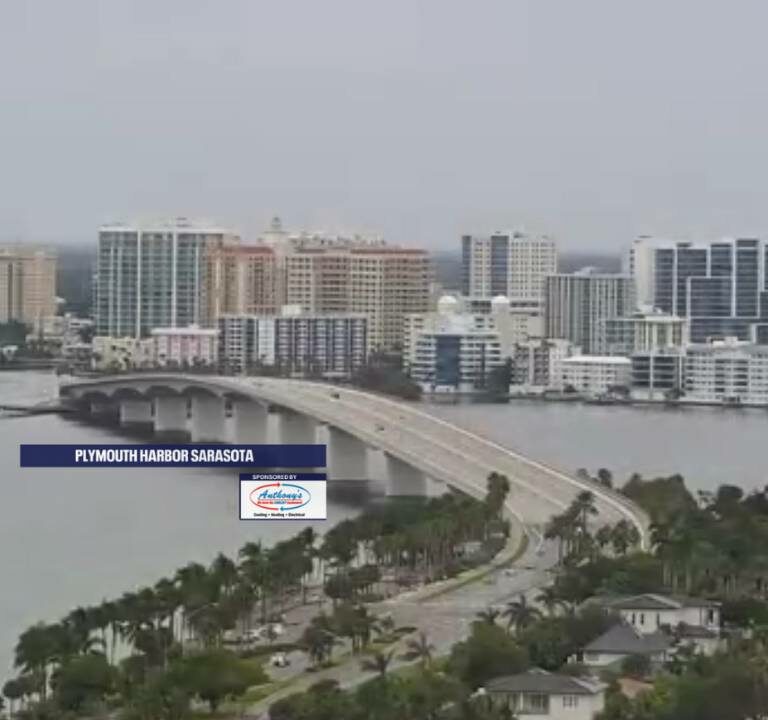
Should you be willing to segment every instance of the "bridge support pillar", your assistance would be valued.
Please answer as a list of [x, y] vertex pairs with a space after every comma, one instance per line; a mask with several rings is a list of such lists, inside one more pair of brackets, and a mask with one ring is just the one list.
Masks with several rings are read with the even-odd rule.
[[368, 480], [368, 461], [366, 444], [345, 431], [328, 425], [327, 432], [327, 461], [329, 478], [336, 480]]
[[225, 403], [223, 399], [217, 396], [205, 395], [192, 395], [190, 431], [192, 442], [200, 442], [217, 443], [226, 441], [226, 428]]
[[152, 404], [150, 400], [128, 399], [122, 399], [119, 405], [119, 418], [121, 427], [133, 427], [131, 428], [151, 427], [153, 423]]
[[426, 496], [428, 492], [428, 477], [421, 471], [389, 453], [384, 453], [385, 472], [386, 492], [387, 496]]
[[245, 400], [237, 400], [232, 402], [232, 414], [230, 422], [230, 441], [235, 444], [261, 444], [266, 442], [268, 414], [266, 408], [258, 402]]
[[310, 417], [294, 412], [290, 410], [281, 408], [278, 415], [279, 421], [279, 442], [282, 444], [316, 444], [318, 423]]
[[107, 401], [92, 401], [88, 406], [88, 413], [91, 418], [98, 421], [101, 424], [110, 424], [119, 421], [120, 417], [120, 410], [118, 404]]
[[188, 401], [186, 397], [176, 396], [159, 396], [154, 399], [154, 430], [156, 438], [179, 439], [188, 438], [187, 420]]

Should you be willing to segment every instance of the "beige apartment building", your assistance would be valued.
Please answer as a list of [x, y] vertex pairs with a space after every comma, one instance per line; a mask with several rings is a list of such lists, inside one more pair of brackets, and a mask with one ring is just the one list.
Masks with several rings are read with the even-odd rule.
[[368, 350], [381, 349], [389, 350], [402, 347], [404, 319], [410, 313], [423, 313], [429, 310], [431, 271], [430, 260], [427, 251], [387, 246], [382, 244], [358, 244], [325, 245], [325, 247], [295, 245], [284, 255], [286, 302], [291, 305], [299, 305], [307, 313], [362, 313], [368, 318]]
[[350, 238], [320, 234], [288, 235], [276, 219], [258, 243], [248, 245], [232, 240], [210, 246], [205, 254], [204, 290], [201, 294], [205, 299], [206, 317], [213, 321], [225, 315], [269, 316], [279, 314], [283, 305], [299, 306], [303, 313], [319, 316], [326, 315], [363, 314], [367, 320], [367, 350], [397, 348], [402, 346], [404, 321], [407, 314], [427, 312], [430, 306], [431, 263], [427, 251], [386, 245], [383, 241], [356, 236]]
[[213, 248], [207, 253], [205, 275], [206, 289], [205, 294], [208, 304], [208, 317], [215, 321], [220, 315], [227, 314], [270, 315], [276, 313], [282, 303], [282, 274], [279, 270], [276, 253], [271, 247], [264, 245], [243, 245], [231, 243]]
[[0, 322], [19, 321], [37, 328], [45, 317], [56, 315], [56, 255], [38, 248], [0, 246]]

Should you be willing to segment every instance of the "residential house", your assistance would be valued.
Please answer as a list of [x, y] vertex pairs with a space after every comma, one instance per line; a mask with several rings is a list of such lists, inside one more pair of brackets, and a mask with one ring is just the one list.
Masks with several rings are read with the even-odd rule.
[[641, 655], [647, 657], [653, 665], [659, 665], [667, 661], [673, 653], [674, 638], [660, 630], [650, 634], [643, 634], [632, 626], [624, 622], [619, 622], [583, 648], [581, 660], [584, 664], [592, 668], [602, 668], [620, 665], [622, 661], [628, 657]]
[[528, 718], [546, 718], [550, 720], [591, 720], [604, 709], [606, 685], [585, 679], [551, 673], [535, 668], [519, 675], [499, 677], [487, 682], [483, 694], [490, 698], [494, 705], [508, 707], [514, 714]]
[[693, 628], [704, 628], [719, 637], [720, 621], [720, 604], [706, 599], [647, 593], [633, 596], [615, 597], [600, 603], [605, 609], [619, 614], [624, 621], [643, 634], [652, 634], [664, 628], [672, 630], [681, 625]]

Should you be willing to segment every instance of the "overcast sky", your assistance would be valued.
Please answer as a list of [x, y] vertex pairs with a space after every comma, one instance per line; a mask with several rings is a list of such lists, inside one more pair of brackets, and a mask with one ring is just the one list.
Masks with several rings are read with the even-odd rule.
[[165, 214], [209, 217], [254, 237], [276, 212], [289, 227], [382, 232], [391, 241], [457, 250], [460, 233], [518, 226], [555, 235], [564, 250], [619, 250], [642, 232], [690, 236], [768, 232], [768, 4], [761, 0], [635, 0], [378, 0], [0, 0], [0, 239], [92, 241], [101, 222]]

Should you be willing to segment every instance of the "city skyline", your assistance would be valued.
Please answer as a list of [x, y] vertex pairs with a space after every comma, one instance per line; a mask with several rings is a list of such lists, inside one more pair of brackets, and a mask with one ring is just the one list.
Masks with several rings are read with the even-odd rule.
[[754, 3], [737, 12], [686, 1], [673, 5], [654, 1], [631, 9], [596, 0], [585, 5], [489, 2], [480, 10], [456, 2], [397, 3], [363, 9], [353, 2], [253, 4], [234, 0], [226, 5], [136, 2], [126, 7], [86, 0], [75, 5], [6, 3], [0, 11], [2, 130], [9, 141], [0, 179], [0, 241], [88, 242], [96, 224], [141, 213], [210, 215], [252, 237], [278, 212], [296, 227], [377, 231], [393, 242], [445, 251], [464, 233], [516, 228], [554, 236], [563, 250], [618, 252], [640, 233], [683, 237], [762, 234], [768, 223], [762, 189], [765, 59], [760, 51], [766, 10]]

